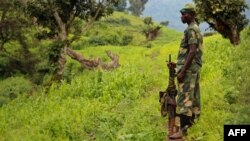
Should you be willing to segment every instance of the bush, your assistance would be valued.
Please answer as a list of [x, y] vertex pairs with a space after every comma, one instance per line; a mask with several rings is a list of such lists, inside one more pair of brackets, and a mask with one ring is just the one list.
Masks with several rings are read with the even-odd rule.
[[[8, 72], [7, 68], [8, 68], [9, 61], [10, 60], [5, 57], [0, 56], [0, 73], [3, 74], [7, 74]], [[3, 77], [2, 74], [1, 77]]]
[[121, 36], [117, 34], [112, 34], [108, 36], [105, 36], [108, 38], [106, 39], [109, 44], [114, 45], [120, 45], [121, 41]]
[[166, 28], [169, 24], [169, 21], [163, 21], [159, 23], [161, 24], [160, 25], [166, 26]]
[[149, 25], [153, 25], [153, 22], [152, 17], [145, 17], [143, 20], [144, 24]]
[[131, 25], [130, 20], [126, 18], [122, 17], [118, 19], [116, 19], [110, 18], [105, 20], [106, 23], [113, 24], [125, 25], [128, 26], [126, 25]]
[[127, 44], [131, 43], [132, 39], [133, 41], [133, 36], [131, 35], [125, 35], [122, 37], [122, 41], [121, 45], [129, 45]]
[[18, 97], [18, 95], [26, 93], [27, 94], [31, 93], [31, 92], [33, 88], [32, 83], [28, 80], [23, 77], [19, 77], [19, 76], [17, 77], [11, 77], [0, 82], [0, 97], [1, 97], [0, 101], [0, 106], [2, 106], [1, 104], [6, 103], [10, 100], [12, 100]]
[[80, 74], [83, 70], [82, 66], [80, 66], [80, 64], [78, 62], [74, 61], [75, 62], [71, 61], [67, 63], [64, 71], [64, 76], [63, 76], [66, 81], [69, 82], [76, 76]]
[[80, 50], [86, 47], [89, 47], [89, 42], [87, 41], [79, 41], [73, 44], [72, 45], [72, 49], [76, 50]]
[[98, 36], [93, 36], [95, 37], [90, 37], [89, 42], [88, 40], [89, 44], [96, 46], [101, 45], [107, 45], [108, 44], [106, 40], [107, 39], [102, 38], [104, 37]]
[[[248, 124], [250, 123], [249, 116], [250, 111], [246, 109], [250, 109], [249, 102], [249, 87], [250, 81], [249, 76], [250, 72], [248, 67], [250, 64], [249, 58], [248, 56], [250, 52], [249, 47], [249, 38], [250, 28], [248, 28], [243, 31], [241, 35], [242, 37], [241, 44], [235, 48], [231, 49], [231, 53], [227, 55], [228, 57], [225, 63], [222, 74], [223, 78], [224, 91], [225, 95], [224, 96], [226, 100], [229, 104], [231, 104], [229, 108], [232, 115], [227, 119], [228, 121], [227, 125], [228, 124]], [[224, 49], [223, 52], [224, 54]]]
[[0, 96], [0, 107], [4, 105], [5, 104], [7, 104], [10, 100], [10, 99], [4, 96]]

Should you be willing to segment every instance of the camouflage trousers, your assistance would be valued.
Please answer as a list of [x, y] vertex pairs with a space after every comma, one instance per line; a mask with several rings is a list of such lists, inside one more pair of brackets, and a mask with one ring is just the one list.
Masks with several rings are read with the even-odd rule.
[[177, 112], [178, 114], [182, 114], [188, 116], [193, 116], [198, 117], [196, 116], [200, 115], [200, 107], [201, 109], [200, 102], [200, 88], [199, 84], [200, 76], [200, 71], [198, 70], [194, 72], [192, 71], [187, 71], [183, 82], [182, 83], [178, 83], [178, 89], [177, 102]]

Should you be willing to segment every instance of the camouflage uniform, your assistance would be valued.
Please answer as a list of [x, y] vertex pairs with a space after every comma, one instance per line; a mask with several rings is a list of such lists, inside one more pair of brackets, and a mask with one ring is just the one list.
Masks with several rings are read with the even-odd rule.
[[[181, 72], [180, 77], [181, 79], [183, 74], [182, 74], [181, 70], [187, 60], [189, 53], [190, 45], [195, 45], [196, 51], [191, 63], [189, 67], [185, 72], [185, 76], [183, 82], [179, 82], [178, 87], [179, 88], [177, 96], [177, 108], [176, 110], [177, 116], [175, 116], [175, 127], [179, 127], [177, 131], [173, 134], [169, 136], [169, 141], [182, 139], [179, 141], [183, 141], [183, 136], [187, 136], [187, 130], [194, 124], [194, 120], [200, 113], [200, 89], [199, 84], [200, 74], [200, 70], [202, 66], [202, 59], [201, 61], [202, 53], [202, 48], [203, 40], [200, 29], [195, 21], [195, 6], [191, 3], [186, 5], [179, 11], [183, 14], [181, 18], [183, 23], [187, 23], [189, 25], [184, 32], [184, 36], [181, 42], [178, 55], [176, 66], [176, 70], [177, 74]], [[185, 14], [189, 13], [189, 15]]]
[[183, 82], [178, 84], [179, 88], [179, 90], [177, 100], [177, 112], [178, 114], [182, 114], [190, 117], [195, 115], [196, 116], [200, 114], [200, 88], [199, 83], [200, 75], [200, 71], [202, 64], [201, 55], [202, 57], [202, 46], [203, 40], [200, 29], [196, 23], [197, 22], [192, 22], [186, 29], [184, 32], [184, 36], [181, 42], [177, 60], [177, 68], [176, 72], [179, 73], [184, 64], [186, 58], [187, 58], [189, 51], [189, 45], [192, 44], [196, 44], [197, 48], [196, 53], [193, 60], [191, 65], [187, 71]]

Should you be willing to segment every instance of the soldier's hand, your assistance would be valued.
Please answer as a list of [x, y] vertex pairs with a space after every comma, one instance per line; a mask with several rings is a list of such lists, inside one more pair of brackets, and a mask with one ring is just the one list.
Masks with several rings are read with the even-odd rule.
[[181, 72], [177, 74], [177, 78], [178, 82], [182, 83], [183, 82], [185, 77], [185, 73], [183, 72]]
[[172, 62], [167, 62], [167, 66], [169, 69], [172, 68], [176, 68], [176, 63]]

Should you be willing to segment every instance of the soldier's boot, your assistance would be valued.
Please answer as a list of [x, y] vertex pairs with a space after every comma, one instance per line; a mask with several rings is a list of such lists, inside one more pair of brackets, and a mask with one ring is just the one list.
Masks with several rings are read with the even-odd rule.
[[187, 136], [187, 132], [188, 128], [190, 128], [193, 124], [193, 118], [185, 115], [180, 115], [180, 122], [181, 128], [178, 132], [174, 134], [169, 137], [171, 139], [181, 139], [185, 136]]

